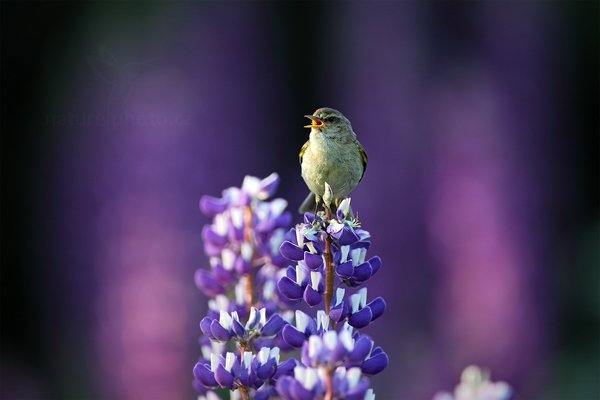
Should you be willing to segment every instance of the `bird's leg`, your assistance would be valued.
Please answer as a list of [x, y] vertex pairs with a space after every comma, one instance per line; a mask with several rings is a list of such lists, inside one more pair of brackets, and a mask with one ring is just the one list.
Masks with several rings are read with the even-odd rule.
[[315, 209], [314, 213], [316, 217], [318, 210], [321, 199], [319, 195], [315, 194]]

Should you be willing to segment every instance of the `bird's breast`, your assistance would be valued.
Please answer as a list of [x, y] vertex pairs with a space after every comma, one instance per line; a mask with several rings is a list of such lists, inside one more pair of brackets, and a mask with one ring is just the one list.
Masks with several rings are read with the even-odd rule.
[[358, 183], [363, 172], [363, 168], [359, 152], [357, 146], [352, 142], [344, 142], [331, 139], [325, 139], [321, 137], [311, 138], [310, 143], [303, 157], [302, 164], [302, 176], [310, 190], [314, 193], [322, 196], [324, 192], [324, 185], [326, 181], [331, 187], [334, 193], [334, 198], [341, 198], [347, 196], [354, 188]]

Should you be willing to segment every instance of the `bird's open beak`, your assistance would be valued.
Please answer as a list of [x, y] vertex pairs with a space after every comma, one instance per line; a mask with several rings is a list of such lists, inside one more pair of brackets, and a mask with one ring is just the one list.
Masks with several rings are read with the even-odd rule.
[[312, 115], [305, 115], [304, 117], [311, 119], [312, 123], [312, 124], [304, 126], [306, 128], [319, 128], [324, 126], [324, 121]]

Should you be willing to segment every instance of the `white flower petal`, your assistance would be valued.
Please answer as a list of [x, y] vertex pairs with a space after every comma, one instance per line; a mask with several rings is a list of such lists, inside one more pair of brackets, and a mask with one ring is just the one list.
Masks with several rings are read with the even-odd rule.
[[295, 314], [296, 320], [296, 328], [301, 332], [305, 332], [307, 326], [310, 318], [308, 315], [303, 312], [299, 310], [296, 310]]
[[348, 369], [346, 373], [346, 378], [349, 384], [349, 387], [352, 388], [356, 386], [360, 380], [362, 374], [360, 368], [354, 367], [349, 369]]
[[238, 207], [230, 209], [231, 220], [234, 227], [235, 227], [239, 229], [243, 227], [244, 223], [244, 211], [241, 207]]
[[232, 318], [226, 311], [222, 310], [220, 310], [219, 320], [219, 324], [224, 328], [228, 330], [229, 330], [232, 324]]
[[210, 355], [210, 368], [212, 372], [215, 372], [217, 367], [219, 364], [219, 357], [218, 355], [213, 353], [213, 354]]
[[337, 287], [335, 297], [336, 295], [335, 302], [335, 306], [338, 306], [343, 300], [345, 292], [345, 289], [343, 288], [338, 288]]
[[235, 260], [236, 259], [236, 255], [231, 249], [227, 248], [226, 248], [222, 250], [221, 254], [221, 258], [224, 269], [228, 270], [229, 271], [233, 269]]
[[333, 350], [336, 347], [338, 339], [337, 336], [337, 332], [333, 331], [327, 331], [327, 332], [323, 334], [323, 339], [322, 339], [324, 344], [329, 350]]
[[341, 263], [344, 263], [348, 261], [348, 255], [350, 250], [350, 246], [348, 245], [344, 245], [346, 246], [341, 246], [340, 251], [341, 249]]
[[236, 359], [236, 355], [235, 354], [231, 352], [227, 352], [226, 357], [226, 362], [224, 368], [230, 373], [233, 366]]
[[322, 279], [322, 274], [318, 271], [312, 271], [310, 272], [311, 280], [311, 287], [314, 289], [312, 290], [318, 291], [318, 286]]

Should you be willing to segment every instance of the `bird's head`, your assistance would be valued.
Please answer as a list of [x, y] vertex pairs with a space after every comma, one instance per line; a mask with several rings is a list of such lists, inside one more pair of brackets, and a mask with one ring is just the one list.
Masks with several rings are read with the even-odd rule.
[[305, 128], [311, 128], [311, 133], [319, 133], [329, 138], [338, 139], [346, 139], [355, 137], [350, 121], [340, 112], [334, 109], [325, 107], [317, 109], [312, 115], [305, 115], [305, 117], [310, 119], [312, 123], [310, 125], [306, 125]]

